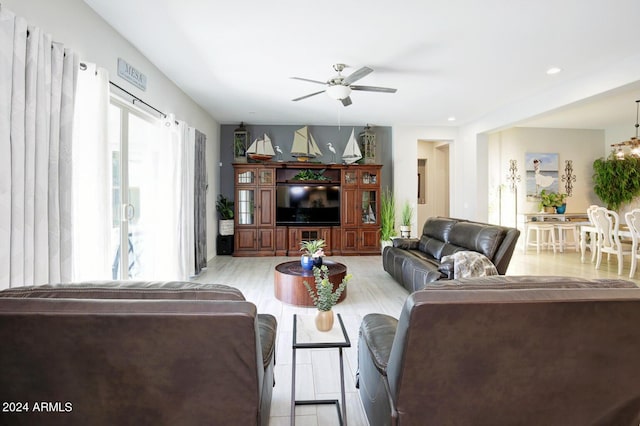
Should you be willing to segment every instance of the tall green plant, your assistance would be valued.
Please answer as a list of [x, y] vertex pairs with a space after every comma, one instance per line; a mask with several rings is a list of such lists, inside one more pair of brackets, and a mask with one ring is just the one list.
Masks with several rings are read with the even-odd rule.
[[409, 201], [405, 201], [401, 213], [401, 222], [402, 226], [411, 226], [411, 224], [413, 213], [413, 209]]
[[622, 204], [630, 202], [636, 197], [640, 195], [640, 159], [626, 155], [623, 159], [618, 159], [611, 154], [607, 159], [601, 158], [594, 161], [593, 166], [594, 172], [593, 177], [594, 187], [594, 191], [599, 198], [606, 204], [608, 209], [618, 210]]
[[395, 201], [393, 193], [387, 188], [381, 193], [381, 212], [380, 216], [381, 222], [381, 240], [385, 241], [390, 239], [396, 235], [395, 226]]

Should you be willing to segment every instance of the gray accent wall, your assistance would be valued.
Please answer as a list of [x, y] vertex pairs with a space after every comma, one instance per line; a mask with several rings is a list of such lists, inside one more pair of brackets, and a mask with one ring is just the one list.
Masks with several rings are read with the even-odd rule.
[[[322, 157], [315, 158], [314, 162], [327, 163], [332, 162], [332, 155], [328, 148], [327, 143], [332, 143], [336, 151], [336, 163], [341, 163], [341, 157], [353, 128], [357, 140], [359, 133], [363, 131], [365, 126], [309, 126], [309, 130], [323, 153]], [[233, 152], [233, 132], [240, 124], [232, 125], [221, 125], [220, 140], [220, 193], [230, 199], [234, 199]], [[279, 146], [283, 152], [283, 162], [297, 161], [290, 153], [295, 131], [305, 125], [253, 125], [245, 123], [245, 126], [249, 132], [250, 142], [266, 133], [274, 146]], [[371, 130], [376, 134], [376, 164], [382, 164], [382, 188], [393, 188], [392, 181], [392, 137], [391, 127], [372, 126]], [[276, 160], [275, 156], [272, 161]]]

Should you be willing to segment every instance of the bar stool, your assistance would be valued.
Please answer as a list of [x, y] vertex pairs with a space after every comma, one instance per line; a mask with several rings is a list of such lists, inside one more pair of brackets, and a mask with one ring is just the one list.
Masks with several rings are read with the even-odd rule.
[[[577, 225], [569, 222], [563, 223], [556, 223], [555, 226], [558, 231], [558, 236], [560, 252], [564, 252], [565, 248], [573, 247], [577, 253], [579, 250], [579, 236], [578, 229]], [[566, 238], [569, 231], [573, 233], [573, 242], [568, 242]]]
[[535, 246], [539, 254], [541, 247], [548, 248], [550, 245], [553, 249], [554, 254], [556, 253], [555, 224], [541, 222], [539, 223], [528, 223], [528, 234], [531, 234], [531, 231], [535, 231], [536, 235], [536, 241], [532, 242], [529, 235], [526, 236], [525, 251], [526, 252], [529, 246]]

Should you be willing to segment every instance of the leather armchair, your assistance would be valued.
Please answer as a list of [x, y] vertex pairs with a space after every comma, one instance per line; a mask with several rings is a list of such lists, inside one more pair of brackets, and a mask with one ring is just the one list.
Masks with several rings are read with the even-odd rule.
[[637, 357], [640, 352], [640, 290], [632, 282], [615, 280], [587, 280], [563, 277], [514, 277], [494, 276], [480, 279], [452, 280], [409, 295], [398, 320], [387, 315], [369, 314], [362, 320], [358, 346], [358, 387], [370, 425], [587, 425], [636, 426], [640, 420], [640, 364]]
[[[4, 366], [0, 380], [0, 401], [30, 402], [30, 412], [2, 413], [2, 418], [9, 422], [70, 425], [159, 424], [199, 425], [204, 424], [268, 425], [274, 379], [276, 320], [272, 315], [258, 314], [255, 305], [246, 301], [239, 290], [224, 285], [178, 282], [92, 282], [16, 288], [0, 291], [0, 365]], [[34, 411], [33, 402], [48, 402], [60, 412]]]

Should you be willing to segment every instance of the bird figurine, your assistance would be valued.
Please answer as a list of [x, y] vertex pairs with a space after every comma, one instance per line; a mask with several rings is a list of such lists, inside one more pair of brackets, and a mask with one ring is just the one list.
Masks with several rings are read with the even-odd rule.
[[332, 162], [330, 163], [335, 164], [336, 162], [336, 151], [332, 144], [333, 143], [329, 143], [331, 142], [327, 143], [327, 146], [329, 150], [332, 154]]
[[277, 144], [274, 148], [277, 154], [277, 161], [279, 162], [283, 162], [282, 156], [283, 158], [283, 152], [279, 146]]

